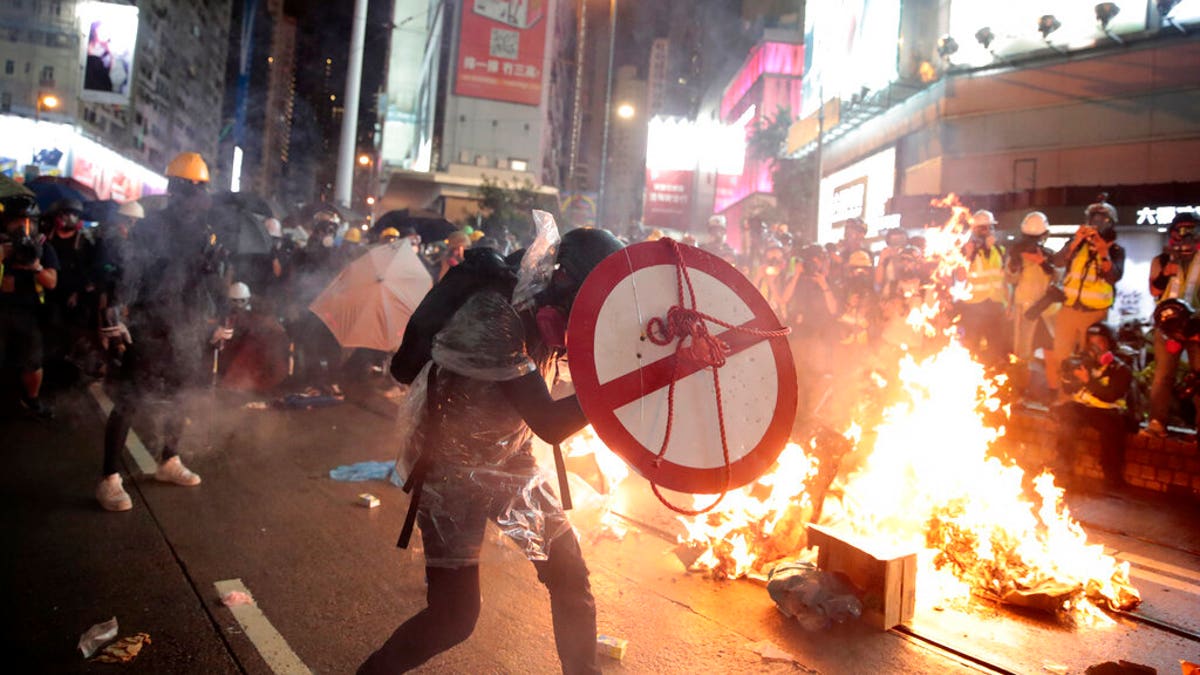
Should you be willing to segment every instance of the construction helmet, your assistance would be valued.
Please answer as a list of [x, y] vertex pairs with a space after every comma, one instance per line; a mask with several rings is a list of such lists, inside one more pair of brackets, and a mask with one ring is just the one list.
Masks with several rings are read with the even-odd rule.
[[233, 300], [247, 300], [251, 298], [251, 293], [248, 285], [242, 282], [238, 282], [230, 285], [227, 295], [228, 299]]
[[390, 227], [384, 229], [380, 234], [380, 241], [385, 243], [391, 240], [399, 239], [401, 233], [395, 228]]
[[570, 307], [578, 290], [592, 270], [603, 260], [611, 254], [623, 248], [623, 244], [610, 231], [594, 228], [577, 228], [562, 235], [556, 257], [558, 272], [554, 276], [546, 304], [557, 304], [566, 308]]
[[862, 250], [856, 250], [851, 253], [847, 260], [847, 267], [851, 268], [866, 269], [872, 268], [873, 264], [869, 253]]
[[1155, 329], [1168, 338], [1181, 339], [1188, 321], [1193, 314], [1192, 309], [1185, 301], [1177, 298], [1169, 298], [1159, 303], [1156, 307], [1153, 315]]
[[994, 226], [998, 224], [998, 223], [994, 215], [990, 210], [982, 209], [975, 212], [971, 217], [971, 227]]
[[362, 243], [362, 230], [356, 227], [351, 227], [346, 232], [344, 236], [344, 241], [348, 243], [357, 244]]
[[74, 213], [80, 216], [83, 212], [83, 205], [79, 200], [67, 198], [69, 199], [61, 199], [54, 202], [44, 214], [50, 216], [63, 212]]
[[180, 178], [197, 183], [208, 183], [210, 179], [208, 167], [200, 154], [195, 152], [184, 152], [179, 154], [168, 164], [166, 174], [168, 178]]
[[1099, 197], [1099, 201], [1091, 204], [1085, 209], [1085, 216], [1087, 221], [1090, 222], [1093, 216], [1099, 214], [1107, 216], [1110, 225], [1115, 225], [1118, 220], [1118, 216], [1117, 211], [1113, 205], [1107, 202], [1108, 193], [1102, 193]]
[[1086, 336], [1100, 336], [1107, 342], [1107, 349], [1111, 350], [1115, 348], [1117, 344], [1117, 338], [1116, 333], [1112, 327], [1103, 321], [1098, 321], [1087, 327]]
[[1048, 233], [1048, 220], [1045, 214], [1039, 211], [1034, 211], [1025, 215], [1021, 223], [1020, 228], [1021, 233], [1027, 236], [1034, 237], [1039, 237]]
[[118, 210], [118, 215], [136, 219], [141, 219], [145, 217], [145, 213], [144, 209], [138, 201], [130, 201], [121, 204]]

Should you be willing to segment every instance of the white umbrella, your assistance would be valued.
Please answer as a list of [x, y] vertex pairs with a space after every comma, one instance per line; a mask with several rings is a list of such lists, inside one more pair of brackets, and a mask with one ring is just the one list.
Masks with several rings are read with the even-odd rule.
[[399, 348], [408, 320], [432, 284], [432, 278], [407, 240], [375, 246], [347, 265], [328, 287], [310, 304], [309, 309], [325, 323], [343, 347], [358, 347], [392, 352]]

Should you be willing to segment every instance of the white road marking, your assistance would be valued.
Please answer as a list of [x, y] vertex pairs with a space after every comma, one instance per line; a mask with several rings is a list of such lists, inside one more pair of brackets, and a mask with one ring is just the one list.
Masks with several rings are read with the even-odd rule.
[[[143, 474], [154, 475], [158, 465], [135, 431], [131, 429], [127, 438], [126, 447], [138, 467]], [[106, 417], [111, 413], [114, 404], [104, 391], [100, 383], [94, 382], [89, 386], [89, 390]]]
[[1134, 566], [1130, 571], [1130, 576], [1134, 578], [1138, 578], [1153, 582], [1181, 592], [1193, 595], [1200, 595], [1200, 585], [1185, 582], [1174, 577], [1161, 574]]
[[[312, 672], [300, 659], [291, 648], [283, 637], [273, 626], [256, 604], [233, 605], [228, 608], [272, 671], [280, 675], [308, 674]], [[240, 578], [214, 582], [214, 586], [221, 597], [232, 590], [250, 594]]]

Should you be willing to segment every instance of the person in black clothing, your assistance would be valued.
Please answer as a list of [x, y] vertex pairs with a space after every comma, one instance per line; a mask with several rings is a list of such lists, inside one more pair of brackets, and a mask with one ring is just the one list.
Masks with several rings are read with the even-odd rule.
[[786, 314], [792, 330], [788, 338], [795, 361], [799, 398], [797, 424], [804, 423], [808, 416], [817, 413], [814, 409], [820, 401], [823, 385], [831, 373], [832, 349], [838, 338], [837, 317], [838, 305], [827, 278], [828, 256], [824, 248], [814, 243], [801, 248], [798, 253], [800, 267], [790, 298]]
[[[488, 520], [495, 522], [526, 554], [549, 590], [556, 643], [563, 673], [597, 673], [595, 604], [578, 540], [555, 493], [542, 476], [530, 449], [532, 434], [556, 444], [588, 424], [574, 396], [553, 401], [546, 383], [574, 296], [587, 274], [606, 256], [622, 246], [608, 231], [582, 228], [563, 234], [550, 287], [528, 307], [511, 296], [512, 282], [505, 287], [486, 286], [470, 295], [432, 339], [432, 359], [413, 379], [413, 393], [424, 399], [412, 447], [423, 448], [420, 462], [429, 459], [416, 514], [426, 556], [427, 607], [400, 626], [359, 668], [360, 675], [404, 673], [468, 638], [473, 631], [480, 609], [479, 556]], [[506, 265], [496, 253], [482, 248], [469, 254], [494, 259], [493, 268]], [[392, 372], [404, 373], [407, 350], [402, 346]], [[442, 283], [452, 284], [464, 274], [453, 270]]]
[[1091, 428], [1097, 430], [1100, 438], [1101, 464], [1106, 482], [1111, 488], [1125, 484], [1123, 475], [1126, 437], [1129, 429], [1129, 419], [1127, 413], [1129, 392], [1132, 381], [1132, 371], [1115, 352], [1117, 341], [1113, 329], [1103, 322], [1096, 322], [1087, 329], [1085, 350], [1081, 353], [1065, 360], [1061, 368], [1064, 392], [1070, 392], [1071, 399], [1057, 407], [1058, 427], [1057, 435], [1058, 471], [1059, 476], [1068, 476], [1073, 471], [1075, 462], [1075, 443], [1080, 428]]
[[43, 376], [43, 335], [39, 325], [39, 311], [44, 299], [43, 293], [55, 289], [58, 277], [58, 261], [53, 248], [46, 245], [33, 226], [39, 210], [32, 194], [26, 190], [0, 200], [0, 222], [4, 226], [0, 243], [0, 266], [4, 270], [0, 282], [0, 362], [19, 371], [23, 390], [20, 398], [21, 406], [37, 417], [48, 420], [53, 412], [39, 399]]
[[210, 202], [207, 191], [208, 169], [198, 154], [185, 152], [168, 166], [168, 207], [141, 222], [134, 232], [128, 265], [113, 297], [102, 302], [108, 308], [124, 307], [125, 311], [109, 312], [118, 316], [102, 328], [102, 340], [111, 349], [120, 350], [119, 367], [109, 380], [114, 406], [106, 424], [103, 476], [95, 495], [105, 510], [120, 511], [131, 509], [131, 500], [122, 485], [118, 461], [136, 412], [153, 399], [172, 401], [163, 424], [163, 444], [156, 480], [187, 486], [199, 485], [201, 478], [182, 464], [177, 452], [184, 425], [184, 411], [175, 399], [184, 387], [202, 382], [207, 371], [205, 357], [212, 342], [232, 337], [227, 328], [212, 324], [222, 298], [221, 249], [205, 219]]
[[95, 246], [83, 232], [81, 218], [84, 206], [78, 200], [64, 199], [53, 204], [42, 219], [49, 227], [47, 244], [54, 249], [59, 262], [58, 282], [54, 290], [47, 294], [46, 305], [48, 319], [47, 354], [59, 371], [69, 361], [77, 361], [79, 356], [87, 350], [85, 344], [93, 336], [96, 324]]

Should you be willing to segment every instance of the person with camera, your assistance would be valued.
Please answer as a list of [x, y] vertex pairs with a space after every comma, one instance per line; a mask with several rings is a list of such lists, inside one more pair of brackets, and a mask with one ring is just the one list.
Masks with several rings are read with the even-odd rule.
[[1060, 368], [1063, 390], [1071, 399], [1057, 407], [1057, 472], [1061, 478], [1072, 473], [1076, 459], [1074, 450], [1080, 429], [1090, 428], [1098, 431], [1101, 453], [1101, 464], [1106, 485], [1117, 488], [1125, 483], [1123, 475], [1125, 447], [1129, 420], [1127, 403], [1133, 376], [1130, 367], [1116, 354], [1117, 342], [1113, 329], [1103, 322], [1096, 322], [1086, 329], [1083, 350], [1064, 360]]
[[88, 350], [88, 341], [94, 334], [96, 323], [96, 290], [95, 245], [83, 232], [82, 224], [83, 204], [75, 199], [64, 199], [53, 203], [43, 217], [43, 222], [49, 226], [47, 245], [53, 249], [59, 261], [58, 282], [54, 290], [47, 294], [47, 354], [51, 364], [52, 380], [66, 378], [73, 368], [70, 364], [79, 362], [79, 356]]
[[[1005, 269], [1007, 282], [1012, 285], [1012, 332], [1014, 343], [1014, 353], [1020, 361], [1027, 363], [1033, 359], [1036, 334], [1051, 335], [1044, 312], [1038, 312], [1035, 317], [1027, 317], [1025, 313], [1044, 298], [1056, 280], [1057, 274], [1052, 261], [1053, 253], [1044, 245], [1049, 233], [1048, 220], [1044, 213], [1034, 211], [1025, 215], [1020, 226], [1020, 236], [1010, 249]], [[1053, 358], [1053, 354], [1045, 354], [1046, 362]]]
[[1010, 350], [1010, 343], [1006, 326], [1006, 311], [1009, 292], [1005, 281], [1004, 250], [996, 241], [994, 228], [997, 222], [991, 211], [979, 210], [971, 216], [971, 238], [963, 245], [962, 254], [966, 264], [965, 270], [960, 270], [956, 277], [969, 283], [970, 296], [958, 303], [964, 345], [983, 363], [997, 365], [1004, 363]]
[[[1160, 308], [1169, 300], [1182, 300], [1188, 308], [1196, 307], [1200, 298], [1200, 256], [1197, 256], [1197, 227], [1200, 223], [1200, 217], [1193, 213], [1180, 213], [1173, 219], [1168, 231], [1168, 242], [1164, 252], [1152, 259], [1150, 271], [1150, 293]], [[1184, 342], [1173, 338], [1158, 319], [1160, 312], [1155, 311], [1156, 320], [1153, 351], [1155, 367], [1150, 392], [1149, 421], [1143, 432], [1158, 437], [1166, 437], [1177, 372]], [[1189, 372], [1200, 372], [1200, 349], [1193, 343], [1187, 343]]]
[[22, 187], [11, 195], [0, 200], [0, 221], [3, 225], [0, 247], [0, 361], [19, 371], [23, 391], [20, 396], [20, 405], [38, 419], [52, 418], [52, 410], [39, 399], [43, 376], [43, 336], [39, 323], [39, 313], [46, 292], [55, 289], [58, 279], [58, 261], [53, 248], [44, 244], [34, 225], [39, 212], [32, 193]]
[[[1079, 227], [1072, 238], [1054, 257], [1055, 266], [1065, 268], [1062, 286], [1064, 304], [1055, 319], [1053, 355], [1073, 354], [1082, 349], [1088, 328], [1097, 322], [1104, 320], [1115, 301], [1117, 283], [1123, 276], [1125, 251], [1116, 241], [1117, 210], [1105, 200], [1108, 195], [1101, 195], [1100, 201], [1089, 205], [1085, 211], [1086, 222]], [[1059, 364], [1057, 358], [1046, 360], [1046, 380], [1052, 388], [1060, 381]], [[1059, 393], [1051, 391], [1056, 398]]]
[[103, 509], [123, 512], [133, 507], [119, 472], [120, 456], [136, 413], [155, 400], [168, 402], [161, 435], [163, 442], [155, 480], [186, 486], [200, 485], [201, 478], [184, 465], [177, 454], [187, 412], [177, 399], [185, 387], [202, 383], [207, 372], [205, 357], [212, 343], [232, 337], [232, 331], [212, 323], [223, 294], [222, 265], [224, 249], [206, 220], [211, 201], [207, 191], [209, 176], [207, 165], [198, 153], [184, 152], [168, 164], [168, 203], [166, 209], [149, 215], [132, 233], [129, 261], [111, 297], [101, 299], [107, 316], [101, 327], [101, 344], [114, 355], [115, 367], [107, 385], [115, 403], [106, 423], [102, 477], [95, 494]]
[[902, 229], [897, 227], [887, 230], [884, 234], [885, 248], [879, 252], [875, 267], [875, 286], [881, 293], [897, 279], [896, 266], [900, 255], [908, 244], [908, 234]]

